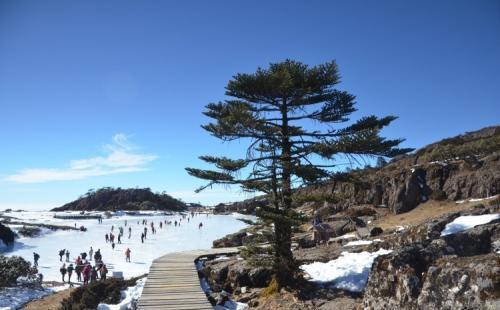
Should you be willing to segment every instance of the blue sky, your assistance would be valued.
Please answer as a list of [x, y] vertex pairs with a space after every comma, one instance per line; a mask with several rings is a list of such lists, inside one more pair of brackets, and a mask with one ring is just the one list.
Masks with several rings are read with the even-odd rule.
[[405, 147], [420, 147], [439, 139], [500, 123], [500, 1], [246, 1], [0, 1], [0, 208], [52, 208], [74, 199], [89, 189], [105, 186], [150, 187], [156, 191], [166, 191], [187, 201], [213, 203], [246, 198], [237, 192], [219, 188], [196, 195], [193, 190], [203, 183], [185, 174], [184, 166], [202, 166], [197, 157], [203, 154], [242, 155], [244, 143], [222, 144], [199, 128], [207, 120], [201, 113], [207, 103], [224, 99], [224, 86], [234, 73], [252, 72], [259, 66], [289, 58], [313, 65], [336, 59], [342, 76], [340, 88], [356, 95], [359, 111], [354, 116], [395, 114], [401, 118], [383, 132], [387, 137], [406, 137]]

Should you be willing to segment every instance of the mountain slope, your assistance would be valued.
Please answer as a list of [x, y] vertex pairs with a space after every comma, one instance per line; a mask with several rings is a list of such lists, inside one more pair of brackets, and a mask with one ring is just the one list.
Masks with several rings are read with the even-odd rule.
[[[324, 183], [298, 190], [301, 194], [314, 195], [328, 194], [335, 197], [335, 201], [322, 201], [311, 203], [296, 203], [296, 207], [302, 207], [308, 209], [321, 209], [326, 214], [331, 214], [356, 205], [386, 206], [395, 214], [410, 211], [421, 203], [430, 199], [437, 200], [461, 200], [473, 198], [482, 198], [495, 195], [500, 193], [500, 126], [495, 126], [468, 133], [436, 142], [418, 150], [413, 154], [402, 156], [381, 168], [371, 168], [355, 170], [348, 173], [339, 174], [336, 178]], [[231, 212], [241, 210], [254, 211], [256, 206], [266, 202], [263, 196], [228, 205], [218, 205], [218, 212]]]

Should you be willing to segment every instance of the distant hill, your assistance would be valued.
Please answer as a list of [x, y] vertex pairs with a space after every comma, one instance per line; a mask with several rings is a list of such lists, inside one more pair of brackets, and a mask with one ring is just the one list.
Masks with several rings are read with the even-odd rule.
[[74, 201], [57, 208], [52, 209], [52, 211], [105, 211], [128, 210], [152, 210], [181, 211], [187, 207], [185, 203], [164, 193], [154, 193], [148, 188], [138, 188], [126, 189], [107, 187], [96, 190], [90, 190], [78, 199]]

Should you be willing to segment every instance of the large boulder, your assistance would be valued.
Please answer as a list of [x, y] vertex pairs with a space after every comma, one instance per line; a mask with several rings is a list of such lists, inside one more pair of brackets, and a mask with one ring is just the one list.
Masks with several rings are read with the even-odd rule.
[[231, 234], [227, 235], [222, 238], [213, 241], [213, 246], [214, 248], [233, 247], [241, 246], [243, 244], [243, 240], [247, 235], [246, 230], [239, 230], [241, 231]]
[[366, 223], [362, 220], [358, 218], [354, 217], [335, 217], [330, 220], [327, 224], [330, 230], [330, 237], [336, 237], [341, 236], [347, 233], [356, 231], [358, 227], [366, 227]]
[[[500, 233], [500, 223], [496, 222], [480, 226], [461, 232], [441, 237], [438, 235], [446, 223], [455, 218], [459, 214], [451, 214], [440, 219], [420, 225], [415, 238], [423, 241], [412, 243], [399, 249], [388, 255], [382, 256], [375, 260], [365, 291], [363, 303], [367, 309], [465, 309], [474, 309], [483, 307], [486, 303], [495, 304], [500, 296], [499, 286], [500, 263], [499, 259], [487, 260], [497, 254], [492, 251]], [[484, 263], [473, 273], [475, 261]], [[443, 288], [434, 292], [435, 287]], [[489, 272], [480, 272], [487, 269]]]
[[363, 305], [369, 309], [399, 309], [403, 308], [407, 309], [415, 307], [423, 282], [422, 276], [427, 270], [432, 261], [438, 258], [445, 249], [445, 245], [437, 243], [431, 246], [421, 243], [416, 243], [406, 247], [387, 255], [381, 256], [375, 260], [365, 290]]
[[500, 256], [493, 253], [491, 254], [471, 257], [453, 258], [444, 258], [439, 260], [428, 269], [417, 303], [419, 309], [441, 309], [445, 310], [462, 309], [500, 309]]
[[238, 290], [242, 287], [246, 287], [259, 288], [267, 286], [271, 280], [272, 274], [271, 269], [266, 267], [258, 267], [250, 266], [246, 261], [233, 258], [226, 260], [218, 260], [206, 261], [202, 272], [210, 285], [213, 291], [218, 292], [222, 290], [232, 293]]

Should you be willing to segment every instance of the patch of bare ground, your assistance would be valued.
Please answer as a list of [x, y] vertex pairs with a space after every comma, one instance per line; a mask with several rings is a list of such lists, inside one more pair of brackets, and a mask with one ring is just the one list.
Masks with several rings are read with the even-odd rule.
[[74, 288], [70, 288], [55, 293], [38, 300], [31, 301], [22, 308], [24, 310], [57, 310], [61, 309], [61, 301], [66, 298], [69, 298], [70, 293], [74, 290]]
[[484, 200], [480, 202], [471, 202], [457, 203], [453, 201], [438, 201], [430, 200], [421, 204], [420, 204], [414, 209], [408, 212], [400, 214], [393, 214], [388, 212], [384, 215], [380, 214], [377, 219], [368, 224], [368, 227], [380, 227], [384, 230], [393, 230], [400, 226], [412, 226], [417, 225], [429, 220], [429, 219], [438, 217], [448, 213], [464, 211], [479, 203], [487, 203], [489, 200]]
[[251, 309], [262, 310], [274, 309], [275, 310], [325, 310], [336, 309], [355, 310], [362, 309], [362, 302], [361, 298], [355, 298], [347, 296], [331, 296], [331, 298], [325, 299], [317, 299], [301, 300], [294, 294], [290, 292], [281, 290], [283, 291], [265, 298], [259, 298], [257, 307], [251, 307]]

